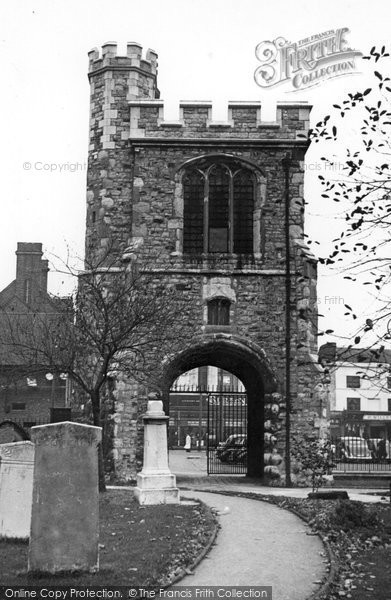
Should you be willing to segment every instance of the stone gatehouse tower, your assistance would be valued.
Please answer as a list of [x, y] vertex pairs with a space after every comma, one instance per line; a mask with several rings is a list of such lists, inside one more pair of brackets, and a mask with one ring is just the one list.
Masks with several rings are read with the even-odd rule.
[[[101, 54], [95, 49], [89, 53], [89, 78], [91, 86], [91, 104], [87, 207], [86, 252], [89, 257], [115, 238], [118, 257], [123, 256], [128, 245], [137, 244], [141, 261], [145, 252], [158, 248], [161, 268], [155, 270], [156, 276], [174, 284], [184, 293], [189, 309], [184, 317], [194, 325], [194, 341], [168, 363], [161, 385], [166, 411], [169, 411], [169, 389], [176, 377], [192, 368], [211, 365], [230, 371], [242, 380], [248, 396], [248, 474], [258, 476], [264, 473], [264, 457], [273, 451], [283, 455], [285, 446], [286, 318], [287, 276], [285, 267], [287, 251], [285, 201], [289, 197], [289, 217], [291, 365], [291, 432], [314, 432], [319, 425], [319, 403], [316, 397], [316, 264], [303, 243], [304, 210], [303, 189], [303, 159], [308, 145], [309, 105], [293, 103], [278, 104], [275, 122], [263, 122], [260, 102], [229, 102], [226, 122], [213, 122], [211, 103], [204, 101], [181, 102], [179, 121], [166, 121], [157, 83], [157, 54], [149, 49], [142, 59], [142, 48], [136, 43], [127, 44], [127, 56], [117, 56], [116, 43], [104, 44]], [[121, 380], [116, 385], [114, 459], [117, 475], [125, 479], [134, 479], [139, 463], [145, 395], [136, 383]], [[265, 472], [277, 471], [276, 467], [265, 466]]]

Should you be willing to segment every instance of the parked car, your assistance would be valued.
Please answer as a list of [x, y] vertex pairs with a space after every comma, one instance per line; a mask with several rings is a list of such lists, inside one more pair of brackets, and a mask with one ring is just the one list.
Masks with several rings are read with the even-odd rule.
[[222, 462], [236, 463], [244, 461], [246, 457], [247, 453], [247, 436], [244, 434], [235, 434], [229, 436], [224, 442], [220, 442], [219, 446], [217, 447], [216, 454], [217, 458]]
[[368, 438], [367, 443], [368, 447], [374, 460], [391, 459], [391, 454], [390, 441], [386, 440], [382, 438]]
[[335, 451], [336, 456], [334, 457], [338, 460], [342, 460], [347, 462], [362, 461], [368, 461], [372, 460], [372, 454], [368, 447], [367, 441], [363, 438], [357, 437], [344, 436], [337, 440]]

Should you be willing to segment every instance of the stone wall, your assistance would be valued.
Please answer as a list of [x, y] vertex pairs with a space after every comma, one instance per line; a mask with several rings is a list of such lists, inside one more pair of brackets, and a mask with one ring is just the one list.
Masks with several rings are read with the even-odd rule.
[[[107, 220], [106, 210], [119, 214], [118, 228], [121, 229], [120, 221], [129, 220], [132, 189], [131, 167], [128, 144], [130, 124], [129, 100], [137, 98], [157, 98], [159, 94], [156, 86], [157, 56], [152, 50], [148, 50], [146, 60], [142, 60], [142, 47], [136, 43], [127, 44], [127, 57], [116, 57], [116, 44], [108, 43], [103, 46], [102, 55], [95, 49], [89, 53], [89, 78], [91, 87], [89, 149], [87, 184], [87, 228], [86, 243], [87, 257], [92, 252], [96, 253], [97, 248], [106, 248], [111, 231], [111, 224]], [[123, 230], [119, 240], [119, 245], [123, 237], [127, 234]]]
[[[137, 245], [138, 262], [153, 273], [158, 284], [161, 280], [176, 286], [186, 303], [180, 320], [192, 327], [195, 337], [216, 333], [217, 329], [207, 324], [206, 302], [215, 294], [231, 300], [230, 324], [217, 330], [231, 340], [247, 340], [266, 353], [276, 381], [274, 388], [267, 391], [264, 399], [264, 450], [266, 454], [283, 454], [285, 417], [284, 383], [285, 379], [285, 174], [282, 161], [288, 155], [292, 156], [289, 177], [291, 278], [292, 432], [316, 432], [317, 401], [314, 392], [318, 372], [314, 355], [316, 351], [316, 264], [303, 242], [304, 214], [303, 175], [310, 107], [304, 104], [278, 104], [275, 123], [263, 123], [260, 103], [229, 102], [227, 122], [213, 122], [211, 104], [207, 102], [181, 102], [178, 121], [165, 122], [163, 105], [156, 86], [156, 53], [150, 53], [142, 61], [140, 46], [129, 44], [127, 57], [116, 57], [114, 44], [104, 46], [102, 59], [96, 51], [90, 52], [91, 117], [86, 240], [87, 260], [92, 261], [110, 248], [120, 263], [129, 245]], [[221, 254], [194, 256], [183, 254], [183, 190], [181, 179], [184, 167], [198, 160], [212, 160], [217, 157], [221, 160], [235, 160], [253, 172], [256, 181], [254, 204], [254, 251], [252, 255]], [[146, 408], [147, 390], [119, 376], [116, 385], [114, 458], [118, 477], [132, 480], [140, 466], [142, 443], [142, 415]], [[267, 468], [278, 479], [284, 464], [269, 457]]]
[[257, 141], [261, 138], [268, 139], [302, 140], [308, 129], [310, 108], [304, 104], [286, 103], [277, 104], [275, 122], [262, 122], [261, 102], [229, 102], [228, 108], [227, 122], [213, 121], [212, 116], [213, 105], [207, 101], [193, 102], [181, 102], [179, 106], [180, 119], [176, 121], [165, 121], [164, 116], [164, 102], [160, 100], [137, 99], [129, 102], [130, 110], [130, 138], [163, 138], [194, 139], [201, 138], [210, 140], [223, 138], [227, 140], [240, 139], [246, 139], [250, 141]]

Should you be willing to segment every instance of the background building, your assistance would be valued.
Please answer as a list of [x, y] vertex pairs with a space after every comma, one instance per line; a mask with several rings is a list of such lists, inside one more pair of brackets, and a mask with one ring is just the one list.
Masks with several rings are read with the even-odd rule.
[[[16, 358], [0, 341], [0, 421], [11, 420], [16, 422], [27, 428], [37, 424], [48, 422], [55, 417], [52, 413], [57, 411], [58, 418], [62, 409], [70, 406], [70, 388], [67, 377], [59, 373], [41, 372], [36, 369], [30, 373], [25, 364]], [[64, 301], [47, 293], [48, 261], [42, 258], [42, 243], [33, 243], [19, 242], [17, 246], [16, 279], [0, 292], [0, 317], [2, 326], [6, 328], [9, 321], [20, 319], [21, 314], [27, 319], [33, 319], [37, 313], [51, 315], [55, 314], [58, 309], [58, 302]]]
[[[216, 392], [224, 394], [228, 397], [230, 393], [245, 393], [245, 388], [241, 381], [231, 373], [212, 366], [199, 367], [183, 374], [174, 382], [170, 394], [169, 411], [169, 447], [173, 449], [184, 447], [186, 434], [190, 432], [193, 448], [205, 449], [207, 445], [208, 427], [208, 393]], [[225, 438], [233, 433], [239, 428], [231, 427], [228, 422], [223, 429]], [[216, 439], [217, 443], [224, 440]]]
[[331, 436], [336, 437], [346, 435], [370, 438], [385, 438], [391, 441], [391, 351], [385, 350], [380, 353], [374, 349], [337, 347], [333, 342], [321, 346], [319, 350], [319, 362], [330, 371], [330, 382], [328, 396], [331, 424]]

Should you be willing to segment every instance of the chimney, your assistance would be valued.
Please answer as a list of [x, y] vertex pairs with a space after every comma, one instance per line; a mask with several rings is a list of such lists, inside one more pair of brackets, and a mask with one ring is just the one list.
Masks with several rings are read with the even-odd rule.
[[42, 243], [34, 243], [18, 242], [16, 254], [17, 255], [16, 276], [16, 295], [28, 305], [33, 307], [39, 303], [43, 296], [47, 291], [48, 260], [42, 260]]
[[41, 281], [40, 288], [42, 292], [47, 293], [48, 274], [49, 270], [49, 261], [45, 259], [46, 260], [41, 260]]

